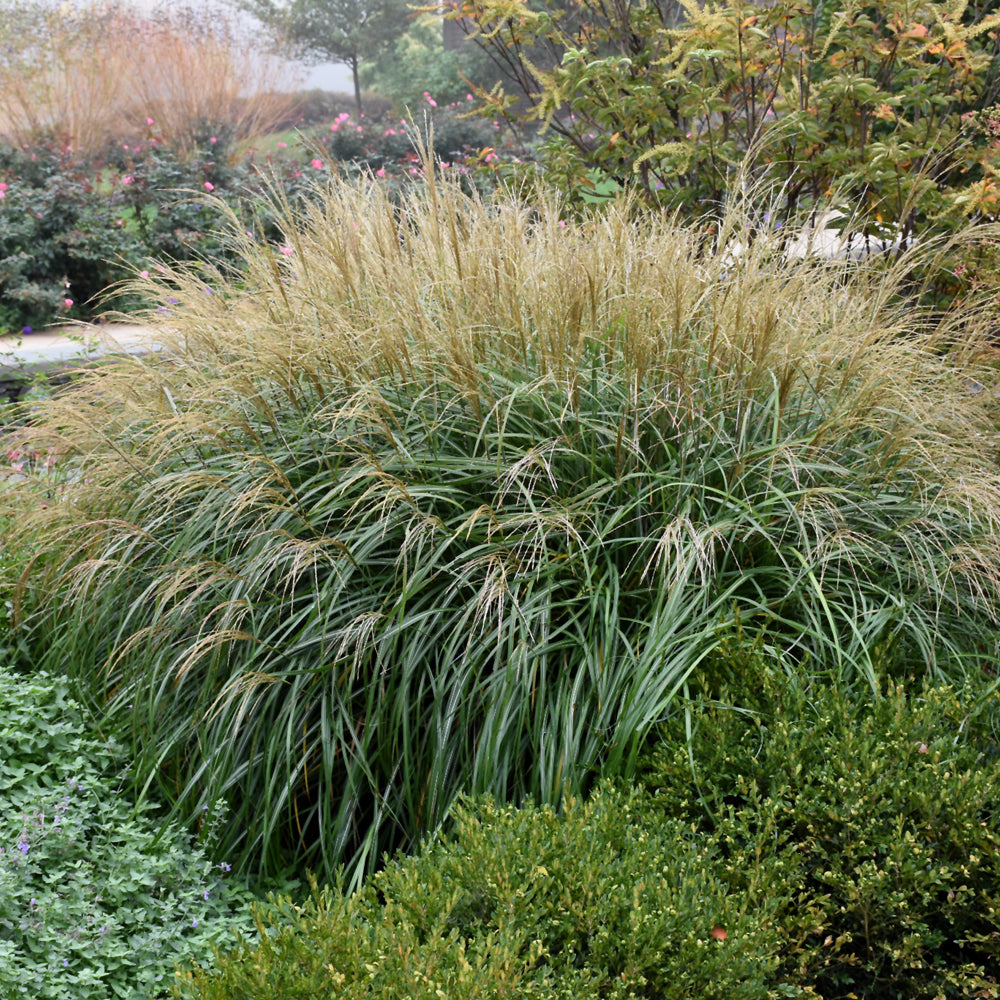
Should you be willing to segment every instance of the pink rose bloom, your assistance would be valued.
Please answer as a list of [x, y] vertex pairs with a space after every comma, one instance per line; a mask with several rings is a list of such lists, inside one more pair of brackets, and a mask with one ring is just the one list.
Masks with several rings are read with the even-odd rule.
[[210, 181], [205, 181], [203, 185], [205, 190], [211, 192], [215, 186]]
[[71, 298], [64, 298], [63, 302], [65, 307], [65, 308], [69, 308], [73, 306], [74, 302]]
[[313, 158], [311, 162], [312, 167], [317, 170], [322, 169], [323, 164], [321, 160], [317, 158]]

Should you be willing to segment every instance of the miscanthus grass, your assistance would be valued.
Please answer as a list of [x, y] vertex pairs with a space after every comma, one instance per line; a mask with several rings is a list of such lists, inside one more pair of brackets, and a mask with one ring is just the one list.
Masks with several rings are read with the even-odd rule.
[[229, 236], [246, 260], [241, 277], [166, 270], [144, 290], [159, 298], [162, 352], [103, 365], [38, 411], [31, 435], [75, 470], [60, 499], [16, 513], [38, 556], [22, 575], [21, 624], [39, 667], [68, 671], [132, 734], [136, 778], [189, 816], [224, 795], [234, 818], [222, 848], [266, 869], [297, 861], [360, 875], [389, 851], [439, 827], [459, 790], [555, 802], [601, 773], [630, 775], [644, 740], [695, 671], [706, 673], [723, 643], [754, 642], [790, 669], [858, 678], [993, 671], [997, 652], [1000, 492], [994, 464], [990, 381], [975, 361], [990, 313], [972, 304], [937, 315], [912, 306], [918, 250], [878, 266], [788, 262], [762, 237], [736, 260], [719, 248], [743, 223], [736, 212], [717, 234], [617, 205], [576, 224], [561, 220], [557, 203], [480, 202], [434, 178], [393, 202], [377, 184], [334, 183], [315, 206], [284, 212], [284, 244], [259, 244], [234, 217]]

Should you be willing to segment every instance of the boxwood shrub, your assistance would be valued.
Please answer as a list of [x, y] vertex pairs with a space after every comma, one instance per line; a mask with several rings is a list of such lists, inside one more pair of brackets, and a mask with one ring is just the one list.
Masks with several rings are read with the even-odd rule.
[[1000, 815], [1000, 776], [993, 685], [982, 691], [890, 686], [875, 703], [838, 685], [806, 684], [794, 677], [768, 671], [746, 656], [730, 680], [689, 707], [684, 726], [679, 719], [653, 754], [644, 784], [656, 790], [665, 815], [688, 822], [709, 839], [719, 837], [725, 851], [787, 859], [778, 870], [794, 883], [775, 887], [778, 897], [797, 899], [816, 916], [802, 949], [787, 948], [782, 969], [824, 997], [932, 998], [1000, 997], [1000, 856], [996, 816]]
[[244, 945], [178, 980], [175, 996], [203, 1000], [289, 1000], [293, 998], [415, 998], [532, 997], [573, 1000], [634, 997], [751, 1000], [800, 994], [776, 975], [788, 932], [775, 918], [791, 903], [779, 895], [754, 896], [747, 890], [731, 891], [735, 868], [748, 884], [756, 879], [781, 888], [784, 859], [722, 854], [714, 837], [695, 835], [688, 824], [649, 817], [646, 797], [604, 786], [587, 801], [567, 800], [562, 809], [502, 806], [483, 800], [458, 808], [453, 835], [431, 844], [416, 857], [399, 857], [352, 895], [324, 888], [302, 907], [274, 897], [258, 914], [259, 943]]

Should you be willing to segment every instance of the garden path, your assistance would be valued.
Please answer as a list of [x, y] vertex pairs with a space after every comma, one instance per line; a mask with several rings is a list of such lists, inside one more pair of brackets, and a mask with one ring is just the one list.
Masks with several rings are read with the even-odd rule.
[[0, 336], [0, 400], [16, 398], [22, 393], [27, 383], [36, 376], [57, 375], [60, 370], [68, 370], [116, 352], [140, 353], [157, 346], [150, 328], [136, 324], [74, 324], [49, 328], [24, 335]]

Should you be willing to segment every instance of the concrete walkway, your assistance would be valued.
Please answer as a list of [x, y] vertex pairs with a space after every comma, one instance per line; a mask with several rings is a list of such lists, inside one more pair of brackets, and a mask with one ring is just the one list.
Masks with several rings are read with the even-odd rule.
[[0, 336], [0, 372], [15, 368], [45, 364], [56, 366], [79, 360], [85, 360], [120, 351], [135, 352], [150, 348], [154, 342], [150, 329], [140, 325], [118, 324], [95, 325], [75, 324], [50, 328], [25, 335]]
[[29, 334], [0, 337], [0, 400], [13, 400], [20, 396], [33, 378], [47, 375], [58, 376], [61, 371], [69, 370], [115, 353], [141, 353], [158, 347], [150, 329], [140, 325], [118, 324], [95, 325], [76, 324], [49, 328]]

